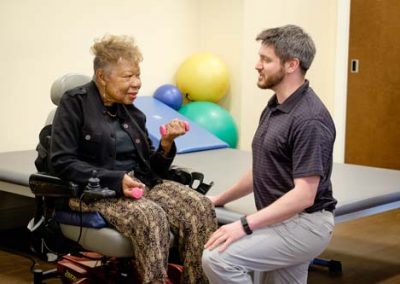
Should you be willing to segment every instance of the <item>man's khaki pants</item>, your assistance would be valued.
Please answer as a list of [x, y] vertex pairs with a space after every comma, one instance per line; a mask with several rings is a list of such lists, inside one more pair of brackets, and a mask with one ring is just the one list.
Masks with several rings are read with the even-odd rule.
[[211, 284], [219, 284], [236, 283], [241, 284], [253, 282], [248, 272], [261, 272], [265, 271], [264, 283], [307, 283], [308, 267], [311, 261], [321, 253], [327, 246], [330, 242], [334, 225], [334, 217], [331, 212], [323, 210], [309, 214], [307, 213], [301, 213], [281, 223], [269, 226], [262, 229], [255, 230], [252, 235], [248, 235], [233, 243], [222, 253], [218, 252], [218, 248], [204, 251], [202, 261], [203, 268]]

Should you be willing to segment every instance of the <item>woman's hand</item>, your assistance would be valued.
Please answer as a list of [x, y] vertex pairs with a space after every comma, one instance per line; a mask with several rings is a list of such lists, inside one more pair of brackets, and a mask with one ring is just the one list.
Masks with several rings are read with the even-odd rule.
[[181, 120], [175, 119], [171, 120], [168, 124], [164, 125], [166, 131], [165, 131], [164, 135], [161, 136], [161, 141], [160, 143], [165, 153], [169, 153], [170, 150], [172, 146], [174, 139], [185, 134], [187, 130], [186, 129], [185, 122]]
[[126, 197], [133, 198], [131, 192], [133, 188], [138, 187], [144, 189], [145, 187], [145, 185], [144, 184], [140, 182], [135, 180], [127, 174], [125, 174], [123, 178], [122, 183], [123, 195]]

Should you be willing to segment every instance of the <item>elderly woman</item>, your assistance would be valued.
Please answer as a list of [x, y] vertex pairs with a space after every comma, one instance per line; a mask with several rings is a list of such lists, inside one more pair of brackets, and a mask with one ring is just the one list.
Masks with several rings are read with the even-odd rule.
[[[66, 92], [63, 96], [54, 119], [51, 149], [51, 164], [56, 175], [63, 179], [69, 180], [85, 185], [95, 169], [102, 186], [114, 190], [117, 197], [98, 200], [84, 204], [84, 209], [99, 211], [109, 223], [125, 236], [130, 239], [134, 248], [136, 266], [143, 283], [163, 283], [167, 278], [167, 265], [169, 250], [170, 229], [178, 239], [180, 257], [184, 264], [184, 283], [207, 283], [201, 264], [201, 256], [205, 242], [217, 226], [213, 205], [208, 198], [178, 183], [163, 179], [171, 164], [176, 153], [174, 139], [185, 133], [184, 121], [174, 120], [167, 124], [167, 134], [162, 136], [158, 149], [154, 148], [148, 136], [145, 124], [145, 115], [133, 104], [141, 87], [140, 70], [141, 54], [133, 39], [123, 36], [108, 35], [95, 42], [91, 49], [94, 54], [94, 81]], [[132, 197], [131, 192], [134, 187], [142, 187], [145, 195], [137, 201]], [[70, 199], [70, 206], [76, 210], [79, 206], [77, 199]]]

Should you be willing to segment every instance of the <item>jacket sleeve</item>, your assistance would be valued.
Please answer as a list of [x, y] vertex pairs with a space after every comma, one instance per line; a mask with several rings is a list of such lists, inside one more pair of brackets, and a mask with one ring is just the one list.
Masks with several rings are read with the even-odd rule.
[[156, 174], [162, 178], [166, 176], [169, 169], [172, 164], [174, 159], [176, 155], [176, 145], [174, 141], [169, 153], [166, 155], [162, 148], [160, 142], [157, 149], [153, 145], [148, 133], [146, 126], [146, 118], [143, 114], [141, 122], [141, 126], [145, 133], [150, 152], [150, 158], [149, 156], [150, 164], [152, 169]]
[[175, 142], [174, 142], [169, 153], [166, 156], [160, 144], [159, 145], [157, 150], [151, 155], [150, 162], [152, 167], [157, 174], [161, 177], [166, 177], [168, 171], [173, 162], [174, 158], [176, 154], [176, 147]]
[[83, 124], [83, 111], [81, 102], [76, 96], [64, 94], [58, 107], [53, 122], [51, 145], [51, 163], [54, 174], [62, 179], [72, 181], [85, 186], [92, 175], [93, 171], [97, 171], [97, 176], [100, 180], [103, 187], [107, 187], [117, 192], [117, 194], [121, 194], [122, 183], [122, 179], [125, 172], [115, 170], [111, 170], [91, 164], [83, 160], [79, 155], [80, 132]]
[[145, 163], [150, 167], [152, 172], [162, 178], [165, 177], [173, 161], [176, 154], [176, 146], [174, 142], [170, 151], [168, 154], [165, 154], [160, 144], [157, 149], [153, 145], [147, 130], [146, 125], [146, 117], [144, 113], [133, 105], [126, 108], [129, 116], [130, 116], [133, 125], [140, 128], [141, 138], [145, 140], [143, 144], [147, 146], [141, 148], [141, 156], [146, 160]]

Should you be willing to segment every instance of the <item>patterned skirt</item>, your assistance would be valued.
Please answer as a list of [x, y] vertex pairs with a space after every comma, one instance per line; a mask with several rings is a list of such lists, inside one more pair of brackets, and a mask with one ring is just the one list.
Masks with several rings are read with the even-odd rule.
[[[137, 270], [144, 284], [156, 280], [163, 280], [167, 278], [167, 265], [169, 253], [170, 235], [170, 230], [177, 239], [178, 251], [184, 267], [183, 283], [208, 283], [207, 279], [202, 270], [201, 260], [203, 248], [211, 233], [217, 229], [217, 221], [212, 202], [206, 197], [187, 187], [174, 181], [165, 180], [160, 184], [156, 185], [150, 190], [146, 187], [144, 196], [138, 200], [127, 198], [115, 198], [103, 199], [95, 202], [83, 204], [83, 211], [99, 211], [107, 221], [132, 242]], [[70, 207], [74, 210], [79, 210], [79, 199], [70, 199]]]

